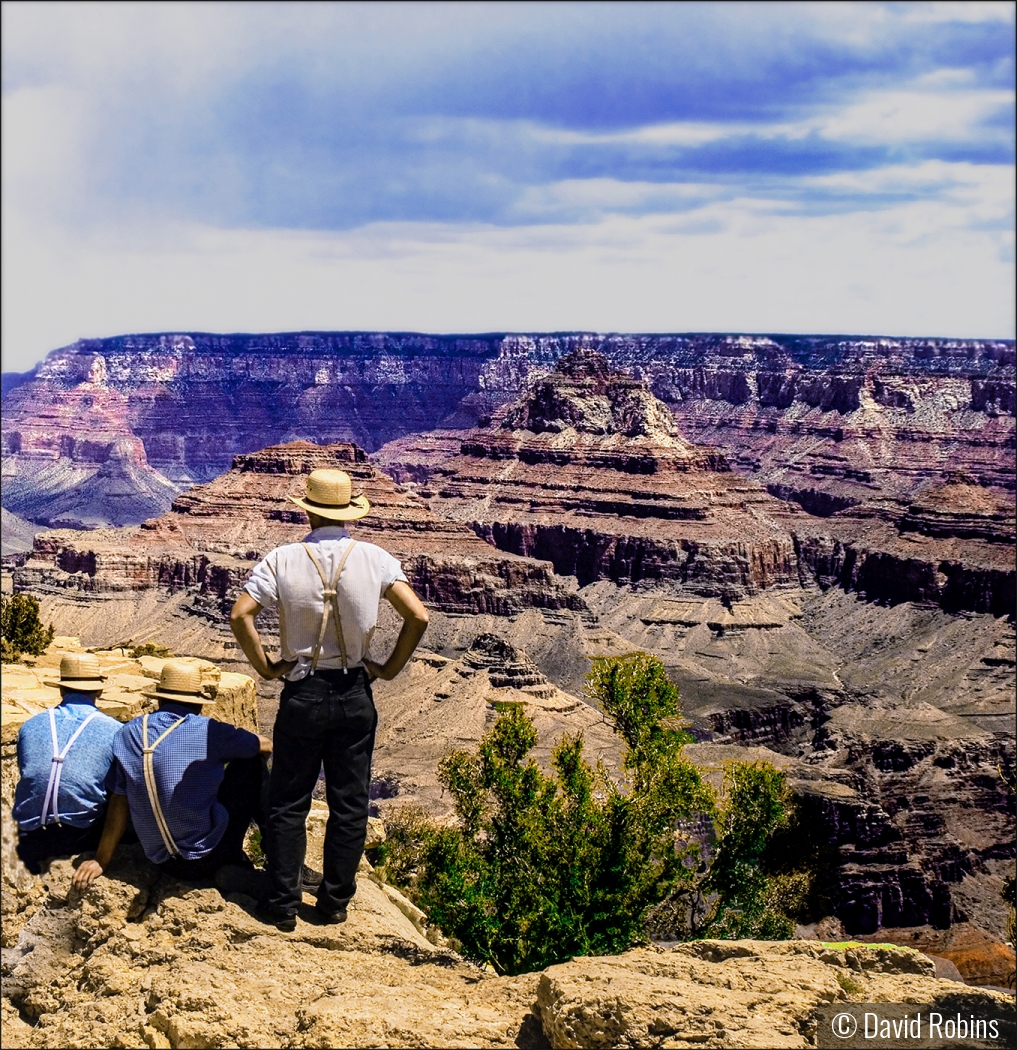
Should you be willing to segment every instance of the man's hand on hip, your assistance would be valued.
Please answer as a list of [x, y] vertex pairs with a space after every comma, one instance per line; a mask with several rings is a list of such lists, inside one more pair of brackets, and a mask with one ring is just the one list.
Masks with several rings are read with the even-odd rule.
[[287, 661], [266, 659], [267, 666], [265, 671], [261, 673], [262, 677], [269, 680], [283, 678], [297, 665], [297, 661]]

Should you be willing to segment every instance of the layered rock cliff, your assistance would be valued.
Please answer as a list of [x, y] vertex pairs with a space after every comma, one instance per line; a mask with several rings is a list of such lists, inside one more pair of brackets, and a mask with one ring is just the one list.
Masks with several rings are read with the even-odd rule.
[[575, 582], [555, 576], [549, 563], [496, 551], [463, 525], [438, 519], [415, 495], [401, 491], [387, 476], [372, 466], [357, 445], [340, 443], [324, 446], [295, 442], [235, 457], [233, 469], [212, 483], [193, 487], [176, 498], [169, 513], [134, 527], [90, 531], [54, 530], [38, 534], [31, 556], [14, 571], [15, 586], [44, 595], [59, 595], [97, 606], [109, 598], [115, 611], [104, 612], [106, 631], [138, 639], [140, 606], [156, 621], [176, 610], [212, 632], [215, 647], [197, 650], [218, 657], [231, 642], [225, 619], [254, 562], [274, 546], [298, 540], [307, 533], [306, 517], [286, 496], [302, 494], [306, 474], [320, 465], [344, 468], [372, 504], [372, 514], [350, 527], [358, 538], [380, 543], [399, 558], [416, 591], [432, 606], [445, 612], [504, 615], [529, 607], [552, 609], [582, 608]]
[[645, 382], [671, 408], [688, 439], [722, 448], [736, 470], [750, 472], [817, 514], [877, 498], [900, 502], [931, 482], [961, 481], [1013, 490], [1014, 345], [1011, 341], [697, 335], [525, 335], [441, 336], [389, 333], [300, 333], [232, 336], [192, 333], [123, 336], [79, 342], [52, 352], [35, 371], [5, 378], [3, 430], [5, 477], [18, 478], [3, 504], [35, 520], [73, 519], [83, 524], [139, 522], [153, 510], [100, 514], [94, 498], [88, 514], [71, 514], [75, 500], [51, 507], [54, 498], [94, 474], [118, 439], [137, 438], [154, 478], [141, 468], [140, 448], [133, 445], [132, 462], [142, 475], [131, 483], [144, 498], [170, 505], [165, 483], [177, 486], [211, 479], [229, 468], [232, 455], [288, 440], [354, 441], [371, 452], [392, 439], [438, 427], [470, 428], [519, 394], [528, 380], [551, 369], [561, 356], [579, 348], [595, 349]]
[[464, 433], [459, 454], [433, 470], [420, 493], [441, 516], [470, 523], [475, 532], [502, 550], [549, 559], [559, 574], [576, 576], [582, 586], [605, 577], [615, 582], [674, 581], [708, 596], [743, 597], [766, 587], [799, 585], [792, 535], [780, 522], [798, 510], [770, 496], [759, 484], [733, 473], [719, 450], [690, 444], [681, 434], [668, 408], [638, 381], [614, 369], [600, 353], [579, 350], [563, 358], [555, 371], [534, 382], [523, 396], [498, 411], [488, 426]]
[[501, 549], [550, 559], [560, 573], [575, 574], [583, 585], [602, 579], [631, 583], [670, 579], [699, 594], [737, 599], [769, 587], [815, 583], [863, 593], [872, 601], [922, 601], [1002, 615], [1014, 609], [1016, 577], [1013, 568], [1014, 509], [1012, 495], [1002, 489], [959, 483], [931, 485], [907, 500], [893, 500], [871, 485], [868, 502], [821, 493], [811, 500], [781, 482], [762, 486], [754, 475], [732, 470], [726, 452], [692, 444], [681, 434], [679, 419], [637, 379], [618, 371], [598, 352], [580, 350], [562, 359], [555, 370], [532, 382], [520, 398], [497, 411], [485, 427], [420, 435], [388, 444], [374, 457], [397, 477], [415, 484], [439, 514], [470, 522], [477, 533]]
[[[33, 375], [5, 390], [3, 433], [5, 507], [38, 521], [77, 521], [83, 525], [136, 523], [168, 508], [173, 492], [191, 483], [211, 480], [229, 468], [232, 455], [299, 438], [320, 442], [355, 441], [369, 449], [411, 430], [431, 429], [470, 395], [480, 408], [499, 401], [498, 389], [505, 383], [515, 390], [513, 352], [499, 354], [499, 338], [336, 333], [258, 336], [166, 335], [84, 340], [50, 354]], [[92, 511], [107, 498], [101, 487], [79, 488], [105, 467], [125, 457], [139, 476], [120, 487], [134, 490], [137, 506], [130, 511], [111, 502], [104, 517]], [[79, 502], [83, 511], [75, 516], [70, 509]]]

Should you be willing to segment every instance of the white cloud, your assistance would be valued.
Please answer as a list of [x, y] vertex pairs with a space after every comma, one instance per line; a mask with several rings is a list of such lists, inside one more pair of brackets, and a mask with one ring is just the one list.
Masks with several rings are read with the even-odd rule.
[[843, 220], [837, 216], [778, 215], [755, 200], [713, 203], [693, 213], [697, 222], [712, 225], [709, 237], [683, 226], [690, 218], [613, 216], [595, 224], [508, 228], [402, 224], [373, 225], [345, 234], [213, 229], [196, 225], [150, 230], [144, 246], [129, 247], [115, 240], [78, 244], [59, 228], [4, 223], [5, 295], [20, 308], [3, 312], [4, 369], [24, 370], [51, 348], [84, 336], [160, 330], [263, 331], [305, 329], [366, 329], [450, 331], [593, 329], [603, 331], [781, 331], [999, 337], [1013, 337], [1013, 268], [999, 257], [1010, 238], [970, 227], [966, 206], [927, 200]]
[[978, 125], [1001, 107], [1014, 102], [1013, 91], [928, 90], [924, 91], [885, 91], [871, 94], [817, 120], [805, 122], [800, 127], [816, 130], [826, 138], [859, 142], [913, 142], [925, 140], [937, 141], [967, 139], [980, 132]]
[[607, 132], [580, 131], [541, 125], [530, 121], [500, 121], [469, 119], [430, 120], [419, 134], [438, 140], [458, 134], [466, 140], [484, 139], [493, 141], [509, 132], [514, 139], [550, 146], [572, 146], [695, 147], [744, 136], [766, 139], [801, 139], [814, 134], [831, 141], [861, 145], [930, 142], [966, 142], [986, 137], [982, 123], [1015, 100], [1014, 90], [969, 89], [970, 71], [945, 68], [918, 78], [908, 88], [865, 92], [800, 121], [667, 122]]
[[[418, 4], [3, 3], [5, 90], [3, 104], [4, 368], [26, 368], [52, 348], [81, 336], [167, 329], [413, 328], [432, 331], [515, 329], [826, 331], [1005, 336], [1013, 334], [1012, 167], [930, 161], [812, 177], [722, 170], [713, 182], [644, 182], [667, 171], [666, 147], [711, 146], [743, 135], [772, 140], [759, 153], [776, 156], [784, 140], [812, 137], [842, 146], [1012, 142], [1008, 129], [984, 124], [1014, 99], [1012, 91], [976, 88], [978, 63], [894, 77], [897, 50], [926, 22], [1013, 23], [1013, 4], [644, 5], [424, 5]], [[318, 117], [346, 104], [355, 113], [429, 77], [432, 86], [479, 56], [519, 55], [519, 80], [506, 79], [504, 92], [524, 93], [536, 44], [561, 44], [561, 66], [609, 51], [628, 19], [647, 27], [671, 12], [688, 21], [673, 68], [704, 68], [703, 91], [724, 88], [725, 62], [751, 64], [769, 49], [793, 57], [810, 42], [879, 49], [878, 74], [852, 83], [892, 85], [851, 95], [843, 80], [839, 102], [803, 86], [801, 118], [772, 122], [665, 121], [600, 133], [534, 119], [464, 118], [458, 105], [398, 109], [389, 140], [357, 128], [317, 165]], [[374, 224], [343, 233], [214, 228], [195, 217], [213, 215], [221, 222], [288, 222], [333, 213], [313, 196], [374, 195], [393, 177], [426, 201], [444, 190], [496, 203], [462, 213], [523, 221], [513, 229], [457, 223]], [[301, 83], [324, 108], [280, 118], [281, 134], [262, 151], [261, 126], [238, 102], [247, 87], [270, 98], [275, 76]], [[292, 182], [293, 210], [271, 211], [251, 168], [295, 156], [312, 174], [309, 182]], [[824, 193], [852, 213], [802, 215]], [[250, 193], [263, 210], [221, 207]], [[623, 40], [638, 65], [642, 44], [631, 34]], [[558, 70], [550, 63], [541, 71], [556, 91]], [[362, 148], [363, 167], [341, 167]], [[421, 150], [401, 154], [403, 136]], [[886, 204], [896, 194], [912, 203]]]

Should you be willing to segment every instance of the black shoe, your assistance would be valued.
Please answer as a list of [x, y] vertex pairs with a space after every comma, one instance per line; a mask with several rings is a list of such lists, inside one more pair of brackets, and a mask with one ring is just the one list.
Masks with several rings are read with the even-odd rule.
[[327, 911], [315, 904], [314, 911], [316, 920], [325, 924], [340, 924], [347, 921], [347, 911], [345, 908], [334, 911]]
[[323, 880], [323, 874], [304, 864], [302, 870], [302, 884], [304, 888], [316, 889], [320, 885]]
[[255, 915], [261, 921], [267, 924], [272, 925], [282, 932], [293, 932], [296, 928], [296, 915], [284, 912], [259, 903], [255, 909]]

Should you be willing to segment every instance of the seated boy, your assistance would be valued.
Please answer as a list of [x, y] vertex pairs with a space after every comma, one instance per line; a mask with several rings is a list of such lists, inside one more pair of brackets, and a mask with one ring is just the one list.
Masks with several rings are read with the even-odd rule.
[[96, 700], [104, 689], [98, 659], [92, 653], [66, 654], [61, 659], [59, 680], [61, 703], [28, 719], [21, 728], [17, 739], [17, 757], [21, 778], [16, 787], [13, 816], [19, 828], [18, 855], [30, 872], [40, 874], [52, 859], [95, 849], [99, 842], [107, 806], [106, 782], [113, 757], [113, 742], [122, 724], [96, 709]]
[[[266, 772], [263, 757], [271, 751], [271, 741], [252, 732], [202, 716], [201, 674], [197, 665], [185, 660], [167, 660], [154, 694], [159, 700], [158, 711], [136, 718], [122, 727], [114, 742], [109, 812], [95, 858], [81, 863], [74, 876], [75, 887], [86, 887], [107, 868], [130, 816], [147, 858], [173, 877], [194, 882], [212, 878], [227, 864], [249, 870], [252, 866], [242, 847], [251, 820], [261, 826]], [[247, 885], [229, 887], [248, 893]]]

